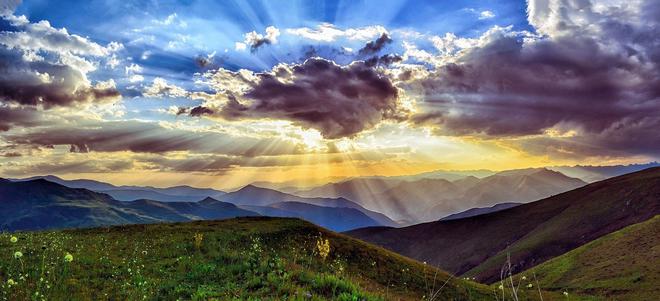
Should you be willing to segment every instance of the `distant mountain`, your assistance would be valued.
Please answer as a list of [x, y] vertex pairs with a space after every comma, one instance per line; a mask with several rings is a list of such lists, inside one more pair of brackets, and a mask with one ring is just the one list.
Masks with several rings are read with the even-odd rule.
[[656, 300], [660, 294], [660, 266], [659, 262], [660, 254], [660, 214], [652, 219], [626, 227], [618, 231], [606, 235], [560, 256], [556, 257], [522, 273], [526, 275], [536, 275], [541, 289], [560, 291], [566, 290], [582, 294], [605, 296], [611, 300]]
[[61, 228], [71, 228], [126, 224], [183, 221], [202, 219], [215, 219], [242, 216], [256, 216], [260, 214], [239, 208], [234, 205], [208, 199], [201, 202], [181, 202], [165, 203], [147, 200], [141, 200], [133, 202], [126, 202], [118, 201], [106, 194], [94, 192], [86, 189], [71, 188], [43, 179], [39, 179], [15, 182], [3, 179], [0, 182], [0, 229], [11, 230], [31, 230]]
[[[258, 187], [253, 185], [248, 185], [238, 190], [226, 194], [218, 198], [222, 201], [235, 204], [241, 206], [255, 206], [268, 207], [273, 204], [290, 202], [303, 203], [324, 207], [339, 208], [348, 208], [355, 209], [361, 212], [371, 220], [375, 220], [379, 225], [398, 226], [398, 224], [382, 213], [371, 211], [345, 198], [306, 198], [293, 195], [270, 189]], [[306, 215], [302, 214], [294, 216], [288, 215], [278, 215], [276, 216], [297, 217], [302, 217]]]
[[650, 162], [645, 164], [618, 165], [608, 166], [584, 166], [580, 165], [572, 166], [562, 166], [548, 167], [548, 169], [557, 171], [571, 177], [579, 178], [587, 182], [594, 182], [617, 176], [642, 170], [653, 167], [660, 167], [660, 162]]
[[491, 213], [511, 208], [520, 205], [520, 203], [502, 203], [489, 207], [475, 208], [469, 209], [465, 211], [449, 215], [439, 220], [441, 221], [453, 220], [470, 217]]
[[660, 213], [660, 167], [645, 170], [595, 183], [538, 201], [489, 214], [453, 220], [427, 223], [401, 228], [374, 227], [349, 231], [349, 235], [375, 243], [404, 255], [436, 265], [456, 274], [476, 277], [479, 281], [492, 282], [499, 280], [500, 269], [510, 254], [514, 272], [522, 271], [602, 236], [627, 226], [647, 220]]
[[258, 216], [262, 214], [283, 217], [298, 217], [336, 231], [344, 231], [361, 227], [384, 225], [397, 225], [392, 220], [379, 213], [369, 211], [345, 199], [309, 199], [292, 196], [272, 190], [255, 187], [248, 187], [221, 197], [232, 202], [217, 200], [209, 197], [193, 202], [162, 202], [146, 199], [131, 201], [119, 201], [106, 194], [80, 188], [71, 188], [43, 179], [11, 182], [3, 179], [0, 184], [0, 229], [17, 230], [88, 227], [107, 225], [164, 222], [177, 222], [194, 220], [223, 219], [241, 216]]
[[373, 179], [359, 178], [337, 183], [329, 184], [310, 190], [296, 192], [296, 195], [311, 197], [344, 197], [370, 210], [381, 212], [401, 223], [408, 225], [417, 223], [437, 220], [447, 215], [478, 207], [489, 207], [497, 204], [510, 202], [525, 203], [583, 186], [586, 182], [566, 176], [558, 172], [539, 168], [506, 171], [497, 173], [481, 179], [473, 176], [468, 176], [451, 181], [441, 178], [432, 179], [426, 178], [413, 181], [406, 181], [387, 179]]
[[457, 212], [456, 208], [463, 210], [476, 207], [487, 207], [502, 203], [525, 203], [547, 197], [583, 186], [587, 183], [579, 179], [568, 177], [558, 172], [542, 168], [538, 169], [527, 169], [504, 171], [482, 179], [475, 183], [466, 182], [467, 186], [458, 198], [448, 201], [444, 201], [425, 210], [421, 220], [426, 221], [436, 220], [440, 217]]
[[0, 181], [0, 228], [7, 230], [26, 230], [60, 228], [89, 227], [103, 225], [109, 225], [158, 222], [159, 220], [122, 207], [122, 203], [105, 194], [100, 194], [84, 189], [74, 189], [41, 179], [27, 181], [15, 182], [4, 180]]
[[82, 188], [94, 191], [108, 194], [117, 200], [124, 201], [131, 201], [141, 199], [147, 199], [165, 202], [194, 202], [206, 197], [217, 198], [226, 193], [222, 191], [208, 188], [198, 188], [187, 186], [177, 186], [165, 188], [160, 188], [148, 186], [116, 186], [111, 184], [93, 180], [82, 179], [72, 180], [65, 180], [52, 175], [39, 176], [23, 179], [12, 179], [15, 181], [22, 181], [38, 179], [44, 179], [48, 181], [72, 188]]
[[295, 217], [300, 218], [329, 229], [340, 232], [363, 227], [376, 226], [381, 225], [379, 222], [369, 217], [357, 209], [344, 207], [327, 207], [298, 202], [281, 202], [263, 206], [240, 206], [243, 208], [260, 213], [261, 215], [279, 217]]
[[340, 182], [323, 185], [309, 190], [298, 191], [294, 194], [304, 197], [323, 197], [327, 198], [338, 197], [343, 197], [356, 202], [372, 210], [377, 210], [375, 205], [378, 194], [401, 183], [403, 180], [397, 180], [381, 178], [356, 178]]

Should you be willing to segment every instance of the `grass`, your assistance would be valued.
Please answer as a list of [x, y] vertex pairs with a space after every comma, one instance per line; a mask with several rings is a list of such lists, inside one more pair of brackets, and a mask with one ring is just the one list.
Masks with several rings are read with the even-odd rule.
[[[539, 284], [545, 289], [557, 291], [567, 291], [600, 296], [604, 300], [653, 300], [660, 296], [660, 246], [660, 214], [647, 221], [629, 226], [618, 231], [609, 234], [537, 266], [523, 273], [529, 277], [536, 274]], [[514, 278], [523, 277], [519, 275]]]
[[[102, 228], [41, 232], [0, 233], [0, 300], [289, 300], [495, 300], [495, 289], [474, 282], [456, 278], [429, 266], [343, 235], [328, 231], [298, 219], [260, 218], [240, 218], [220, 221], [204, 221], [184, 223], [120, 226]], [[15, 258], [15, 252], [22, 252], [21, 258]]]

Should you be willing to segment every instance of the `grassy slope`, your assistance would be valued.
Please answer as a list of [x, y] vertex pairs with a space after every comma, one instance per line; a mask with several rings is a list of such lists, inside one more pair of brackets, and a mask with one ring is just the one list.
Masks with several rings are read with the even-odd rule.
[[[660, 212], [660, 168], [655, 168], [614, 178], [587, 186], [584, 194], [580, 193], [580, 189], [557, 196], [555, 201], [559, 202], [563, 199], [574, 202], [560, 213], [547, 220], [518, 240], [512, 245], [489, 258], [478, 266], [467, 272], [466, 275], [476, 275], [499, 270], [508, 253], [517, 260], [519, 266], [528, 268], [546, 260], [564, 253], [595, 239], [629, 225], [647, 220]], [[525, 264], [525, 259], [529, 261], [537, 261]]]
[[[0, 300], [25, 300], [32, 296], [43, 296], [45, 300], [167, 300], [184, 299], [207, 300], [279, 300], [284, 299], [325, 300], [420, 300], [434, 288], [438, 289], [449, 278], [435, 300], [493, 300], [493, 289], [483, 285], [454, 278], [445, 273], [426, 265], [343, 235], [328, 231], [301, 220], [256, 217], [224, 220], [169, 224], [137, 225], [63, 231], [14, 233], [20, 240], [11, 244], [9, 232], [0, 235]], [[316, 246], [319, 236], [329, 240], [330, 250], [329, 256], [323, 260]], [[75, 257], [73, 262], [65, 263], [63, 259], [67, 251]], [[194, 245], [197, 232], [203, 235], [199, 249]], [[14, 251], [23, 252], [23, 258], [14, 259]], [[9, 287], [9, 278], [18, 283]]]
[[660, 215], [645, 222], [633, 225], [607, 235], [544, 263], [523, 273], [529, 277], [535, 273], [541, 288], [553, 290], [566, 290], [606, 297], [609, 300], [652, 300], [660, 296], [660, 240]]
[[524, 271], [553, 257], [558, 256], [600, 237], [629, 225], [644, 221], [660, 213], [660, 168], [653, 168], [592, 184], [538, 201], [494, 213], [456, 220], [433, 222], [401, 228], [378, 227], [352, 230], [348, 234], [385, 247], [401, 254], [439, 266], [443, 269], [490, 283], [498, 281], [502, 265], [506, 262], [507, 252], [511, 256], [514, 272]]

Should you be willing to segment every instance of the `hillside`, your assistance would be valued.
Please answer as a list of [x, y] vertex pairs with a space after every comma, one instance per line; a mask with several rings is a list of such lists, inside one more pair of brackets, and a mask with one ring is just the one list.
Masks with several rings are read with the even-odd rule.
[[469, 209], [465, 211], [449, 215], [439, 220], [441, 221], [454, 220], [464, 218], [481, 215], [495, 212], [511, 208], [520, 205], [520, 203], [502, 203], [490, 207], [476, 208]]
[[105, 194], [100, 194], [84, 189], [73, 189], [41, 179], [20, 182], [16, 182], [0, 179], [0, 229], [7, 230], [23, 229], [22, 230], [79, 227], [91, 227], [101, 225], [111, 225], [135, 223], [148, 223], [161, 221], [160, 220], [123, 207], [121, 202], [117, 201]]
[[[207, 221], [173, 224], [139, 225], [53, 232], [0, 233], [0, 248], [10, 251], [0, 253], [0, 278], [4, 284], [11, 278], [14, 285], [0, 285], [0, 297], [16, 300], [30, 299], [37, 291], [45, 300], [286, 300], [492, 300], [491, 288], [476, 283], [458, 279], [434, 268], [346, 236], [328, 231], [297, 219], [255, 218], [241, 218], [221, 221]], [[23, 253], [20, 262], [13, 257], [15, 250]], [[10, 243], [10, 237], [15, 235], [19, 241]], [[66, 254], [71, 254], [70, 263], [64, 260]], [[42, 265], [42, 259], [51, 264]]]
[[595, 183], [542, 200], [489, 214], [455, 220], [432, 222], [398, 229], [382, 227], [361, 229], [349, 232], [352, 236], [378, 244], [401, 254], [427, 262], [459, 275], [465, 275], [489, 283], [499, 280], [500, 269], [509, 253], [516, 272], [522, 271], [623, 227], [647, 220], [660, 212], [660, 167], [646, 170]]
[[527, 276], [536, 275], [540, 285], [544, 289], [560, 291], [567, 290], [572, 292], [587, 293], [605, 297], [612, 300], [652, 300], [660, 295], [660, 231], [660, 214], [650, 220], [630, 226], [604, 236], [562, 255], [552, 259], [522, 273]]

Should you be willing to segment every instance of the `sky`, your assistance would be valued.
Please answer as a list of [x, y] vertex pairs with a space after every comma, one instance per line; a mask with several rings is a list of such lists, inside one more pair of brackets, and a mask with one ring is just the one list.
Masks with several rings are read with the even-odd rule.
[[183, 184], [221, 188], [235, 187], [256, 181], [295, 182], [303, 187], [354, 176], [415, 174], [435, 170], [505, 169], [578, 164], [605, 165], [649, 162], [660, 158], [660, 2], [651, 0], [405, 1], [140, 1], [125, 0], [37, 1], [0, 0], [0, 177], [18, 177], [53, 174], [67, 178], [90, 178], [114, 183], [163, 186]]

